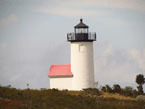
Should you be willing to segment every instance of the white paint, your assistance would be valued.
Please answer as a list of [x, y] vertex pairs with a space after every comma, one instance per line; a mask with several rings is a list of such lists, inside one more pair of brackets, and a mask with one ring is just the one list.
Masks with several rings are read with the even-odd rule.
[[84, 88], [94, 88], [94, 70], [93, 53], [93, 42], [71, 42], [71, 70], [73, 74], [72, 85], [72, 90], [82, 90]]
[[72, 77], [65, 77], [61, 78], [63, 77], [60, 77], [56, 78], [50, 78], [50, 86], [51, 90], [53, 88], [58, 88], [59, 90], [66, 89], [71, 90], [72, 86]]

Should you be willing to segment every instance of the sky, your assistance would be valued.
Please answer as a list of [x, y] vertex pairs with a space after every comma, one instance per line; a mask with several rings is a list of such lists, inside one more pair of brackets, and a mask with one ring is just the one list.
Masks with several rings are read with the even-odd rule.
[[[49, 88], [49, 79], [48, 75], [49, 69], [52, 64], [70, 64], [70, 42], [67, 42], [67, 33], [74, 32], [74, 26], [80, 22], [80, 18], [82, 18], [84, 23], [88, 25], [90, 32], [96, 32], [97, 36], [97, 40], [94, 44], [94, 55], [95, 81], [99, 83], [97, 88], [107, 84], [111, 86], [111, 87], [115, 84], [119, 84], [123, 88], [126, 86], [130, 86], [136, 89], [137, 85], [135, 82], [136, 75], [141, 74], [145, 75], [145, 6], [145, 0], [0, 0], [0, 85], [4, 86], [11, 85], [16, 88], [21, 89], [27, 88], [27, 84], [29, 84], [29, 87], [35, 89], [45, 88]], [[143, 87], [145, 91], [145, 84]]]

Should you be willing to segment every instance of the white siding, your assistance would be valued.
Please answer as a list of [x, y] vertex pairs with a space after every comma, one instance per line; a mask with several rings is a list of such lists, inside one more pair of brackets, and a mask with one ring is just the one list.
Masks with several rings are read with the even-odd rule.
[[72, 90], [82, 90], [84, 88], [94, 88], [94, 70], [93, 53], [93, 42], [71, 42], [71, 70], [73, 74], [72, 85]]
[[71, 90], [72, 86], [72, 77], [65, 77], [67, 78], [63, 77], [65, 78], [50, 78], [50, 86], [51, 90], [53, 88], [58, 88], [59, 90], [66, 89]]

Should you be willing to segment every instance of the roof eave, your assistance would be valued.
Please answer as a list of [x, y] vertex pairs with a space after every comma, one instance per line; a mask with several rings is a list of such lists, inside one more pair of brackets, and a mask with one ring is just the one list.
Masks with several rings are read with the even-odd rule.
[[48, 75], [49, 78], [64, 78], [69, 77], [67, 78], [72, 77], [74, 76], [72, 75], [56, 75], [50, 76]]

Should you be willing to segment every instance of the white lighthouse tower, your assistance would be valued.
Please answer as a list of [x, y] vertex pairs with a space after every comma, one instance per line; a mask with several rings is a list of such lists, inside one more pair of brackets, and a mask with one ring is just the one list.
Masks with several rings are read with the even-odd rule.
[[71, 51], [71, 71], [73, 75], [72, 82], [72, 90], [82, 90], [84, 88], [94, 88], [94, 69], [93, 52], [93, 41], [96, 41], [96, 33], [90, 33], [88, 29], [89, 28], [88, 26], [84, 24], [82, 19], [80, 19], [80, 23], [74, 27], [74, 33], [68, 33], [67, 35], [67, 39], [70, 43]]

